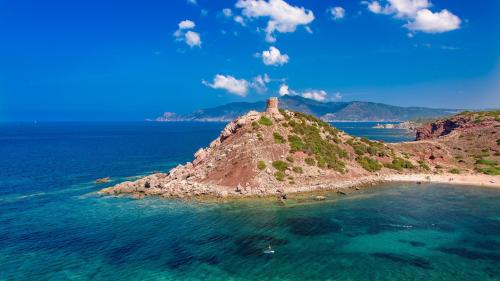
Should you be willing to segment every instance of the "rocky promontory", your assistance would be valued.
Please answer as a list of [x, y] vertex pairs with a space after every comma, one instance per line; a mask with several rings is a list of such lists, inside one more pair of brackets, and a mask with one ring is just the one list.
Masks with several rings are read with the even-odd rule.
[[498, 165], [500, 138], [498, 117], [484, 126], [464, 126], [460, 133], [438, 138], [428, 138], [422, 141], [394, 144], [389, 144], [351, 136], [312, 116], [298, 112], [278, 109], [278, 99], [271, 97], [264, 112], [251, 111], [227, 124], [219, 136], [205, 148], [201, 148], [195, 153], [193, 161], [176, 167], [168, 173], [156, 173], [132, 182], [125, 182], [104, 189], [99, 192], [107, 195], [130, 194], [138, 198], [146, 196], [159, 196], [169, 198], [264, 196], [325, 189], [343, 189], [364, 184], [400, 178], [410, 175], [456, 175], [481, 174], [497, 175], [500, 169]]

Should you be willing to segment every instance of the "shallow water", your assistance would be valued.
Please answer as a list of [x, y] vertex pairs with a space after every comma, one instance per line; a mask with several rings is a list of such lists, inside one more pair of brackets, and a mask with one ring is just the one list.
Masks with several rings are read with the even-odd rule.
[[[327, 202], [316, 202], [307, 198], [305, 202], [282, 206], [272, 201], [249, 201], [218, 204], [192, 203], [151, 198], [140, 200], [96, 196], [95, 191], [102, 187], [91, 182], [97, 177], [112, 176], [118, 181], [137, 174], [144, 174], [189, 160], [196, 147], [205, 145], [219, 132], [223, 125], [119, 125], [108, 125], [112, 127], [63, 129], [57, 126], [49, 130], [45, 128], [37, 134], [25, 128], [21, 131], [3, 128], [0, 134], [0, 155], [9, 157], [0, 159], [0, 280], [404, 280], [500, 280], [500, 190], [477, 187], [464, 187], [436, 184], [428, 185], [394, 184], [358, 191], [347, 196], [329, 195]], [[270, 243], [276, 253], [270, 256], [262, 253]]]

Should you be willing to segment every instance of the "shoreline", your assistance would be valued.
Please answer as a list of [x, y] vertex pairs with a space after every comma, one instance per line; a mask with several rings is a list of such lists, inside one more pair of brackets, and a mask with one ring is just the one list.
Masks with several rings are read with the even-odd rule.
[[190, 191], [184, 187], [179, 189], [186, 191], [182, 196], [169, 196], [159, 193], [145, 193], [141, 191], [115, 192], [107, 192], [113, 189], [106, 188], [97, 192], [102, 195], [120, 196], [131, 197], [135, 199], [142, 199], [145, 197], [157, 197], [163, 199], [169, 199], [189, 201], [210, 202], [222, 202], [246, 200], [259, 200], [280, 199], [288, 197], [294, 198], [296, 197], [318, 195], [335, 192], [342, 195], [346, 195], [354, 191], [363, 189], [386, 183], [404, 183], [427, 184], [436, 183], [494, 188], [500, 189], [500, 178], [493, 176], [482, 174], [426, 174], [421, 173], [417, 174], [391, 174], [366, 176], [354, 179], [332, 182], [318, 183], [304, 186], [288, 187], [284, 190], [278, 188], [261, 193], [253, 192], [244, 194], [236, 191], [232, 191], [228, 192], [228, 187], [215, 186], [211, 193], [205, 194], [195, 194], [194, 190]]

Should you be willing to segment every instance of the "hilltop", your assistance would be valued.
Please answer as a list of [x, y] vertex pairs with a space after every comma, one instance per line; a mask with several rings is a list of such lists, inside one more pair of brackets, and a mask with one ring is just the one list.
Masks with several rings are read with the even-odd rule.
[[464, 113], [425, 126], [419, 132], [428, 131], [424, 128], [436, 128], [443, 124], [468, 118], [464, 123], [451, 129], [433, 131], [447, 132], [438, 136], [433, 134], [414, 142], [391, 144], [351, 136], [308, 114], [277, 108], [278, 99], [269, 99], [266, 111], [262, 112], [251, 111], [229, 123], [218, 137], [207, 148], [201, 148], [195, 153], [193, 161], [172, 169], [168, 174], [160, 173], [151, 175], [134, 182], [126, 182], [102, 190], [101, 194], [112, 194], [131, 193], [138, 197], [149, 195], [179, 198], [201, 196], [252, 196], [283, 195], [296, 192], [330, 189], [342, 190], [369, 183], [400, 180], [455, 181], [467, 183], [478, 183], [499, 186], [494, 176], [500, 174], [499, 160], [500, 134], [499, 112], [485, 113]]
[[[425, 118], [436, 118], [451, 115], [459, 111], [452, 109], [438, 109], [419, 107], [401, 107], [378, 103], [357, 101], [347, 102], [321, 102], [297, 96], [286, 95], [280, 98], [280, 106], [282, 109], [299, 112], [311, 115], [327, 122], [340, 121], [375, 121], [379, 122], [392, 121], [404, 121]], [[192, 113], [186, 114], [178, 114], [170, 112], [166, 112], [161, 116], [155, 119], [157, 121], [181, 121], [228, 122], [251, 111], [263, 111], [266, 104], [264, 100], [259, 102], [237, 102], [211, 108], [198, 110]]]

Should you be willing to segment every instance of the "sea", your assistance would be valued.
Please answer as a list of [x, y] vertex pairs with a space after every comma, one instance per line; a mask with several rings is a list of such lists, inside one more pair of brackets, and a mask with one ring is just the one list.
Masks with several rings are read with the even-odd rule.
[[[465, 280], [500, 280], [500, 190], [475, 186], [457, 186], [442, 184], [393, 183], [370, 187], [347, 195], [327, 194], [327, 200], [318, 202], [307, 196], [283, 205], [273, 200], [249, 200], [221, 203], [207, 203], [149, 198], [138, 200], [126, 197], [98, 196], [97, 191], [101, 188], [159, 171], [165, 172], [179, 164], [192, 160], [193, 153], [216, 137], [224, 127], [224, 123], [161, 123], [149, 122], [93, 123], [41, 123], [0, 123], [0, 280]], [[372, 128], [376, 123], [344, 123], [332, 124], [350, 134], [388, 142], [410, 141], [414, 137], [403, 130]], [[96, 184], [95, 179], [109, 176], [112, 181], [106, 184]], [[265, 253], [270, 246], [274, 253]]]

